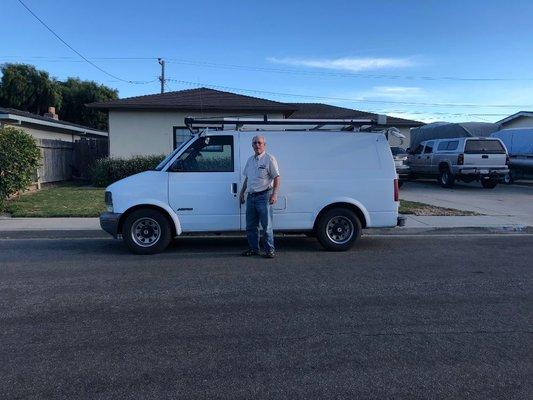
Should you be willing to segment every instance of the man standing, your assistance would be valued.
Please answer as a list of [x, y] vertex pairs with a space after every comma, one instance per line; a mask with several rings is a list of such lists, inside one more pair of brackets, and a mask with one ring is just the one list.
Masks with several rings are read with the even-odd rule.
[[265, 257], [270, 258], [274, 258], [275, 254], [272, 220], [273, 214], [273, 205], [277, 200], [277, 195], [279, 190], [280, 180], [279, 168], [276, 159], [265, 151], [266, 147], [265, 137], [261, 136], [255, 136], [252, 140], [252, 146], [255, 154], [249, 158], [244, 169], [244, 182], [240, 194], [240, 201], [242, 205], [245, 201], [245, 192], [247, 192], [246, 203], [246, 227], [249, 249], [242, 253], [243, 256], [250, 256], [259, 255], [259, 223], [260, 221], [264, 234], [264, 243]]

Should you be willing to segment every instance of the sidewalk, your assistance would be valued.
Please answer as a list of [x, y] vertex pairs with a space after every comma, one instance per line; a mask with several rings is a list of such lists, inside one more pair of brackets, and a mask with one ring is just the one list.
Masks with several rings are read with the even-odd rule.
[[[514, 218], [501, 216], [424, 216], [404, 215], [406, 222], [405, 226], [400, 228], [372, 229], [373, 232], [386, 231], [390, 232], [405, 233], [421, 231], [428, 231], [442, 229], [450, 230], [455, 228], [459, 229], [466, 228], [476, 228], [494, 231], [508, 232], [513, 231], [518, 232], [527, 230], [527, 225], [518, 221]], [[101, 231], [98, 218], [18, 218], [0, 217], [0, 233], [34, 231]]]

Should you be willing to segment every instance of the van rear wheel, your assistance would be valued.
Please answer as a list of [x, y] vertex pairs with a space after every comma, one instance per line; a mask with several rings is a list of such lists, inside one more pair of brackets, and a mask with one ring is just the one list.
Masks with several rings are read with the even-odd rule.
[[332, 251], [347, 251], [361, 235], [361, 222], [354, 212], [346, 208], [339, 207], [329, 210], [322, 215], [318, 221], [317, 225], [316, 234], [318, 240], [325, 249]]
[[161, 252], [165, 250], [171, 241], [171, 228], [168, 220], [161, 212], [151, 209], [138, 209], [128, 216], [124, 224], [123, 233], [123, 239], [128, 248], [133, 252], [137, 254], [153, 254]]

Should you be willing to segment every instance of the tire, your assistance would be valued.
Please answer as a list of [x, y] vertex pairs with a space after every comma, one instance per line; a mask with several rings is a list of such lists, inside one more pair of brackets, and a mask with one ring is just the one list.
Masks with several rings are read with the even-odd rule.
[[514, 179], [513, 175], [511, 171], [510, 171], [504, 176], [503, 180], [505, 184], [510, 184], [514, 183]]
[[496, 187], [498, 183], [496, 180], [481, 180], [481, 184], [483, 188], [488, 189], [492, 189]]
[[317, 222], [316, 233], [317, 238], [320, 243], [326, 250], [335, 251], [345, 251], [352, 247], [355, 241], [360, 237], [362, 228], [360, 220], [354, 212], [346, 208], [339, 207], [327, 211], [321, 216]]
[[452, 188], [455, 182], [455, 178], [454, 175], [450, 172], [449, 168], [444, 168], [440, 170], [440, 171], [438, 180], [441, 187], [446, 188]]
[[143, 255], [159, 253], [165, 250], [169, 244], [172, 238], [172, 233], [169, 221], [161, 212], [151, 209], [139, 209], [130, 214], [124, 222], [123, 230], [123, 239], [128, 248], [134, 253]]

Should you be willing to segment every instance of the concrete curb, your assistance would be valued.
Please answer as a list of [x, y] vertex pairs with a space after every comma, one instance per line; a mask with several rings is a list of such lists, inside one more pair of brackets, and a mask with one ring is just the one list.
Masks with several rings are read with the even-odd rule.
[[[455, 235], [496, 234], [533, 234], [533, 227], [519, 226], [504, 226], [502, 227], [478, 227], [444, 228], [433, 227], [425, 228], [394, 228], [372, 229], [364, 229], [362, 237], [407, 235], [422, 236]], [[19, 230], [0, 232], [0, 239], [67, 239], [108, 239], [113, 240], [111, 236], [105, 232], [100, 230]], [[244, 234], [210, 235], [203, 234], [185, 235], [183, 237], [211, 238], [216, 237], [245, 237]], [[299, 234], [279, 234], [278, 237], [289, 237], [299, 236]]]

